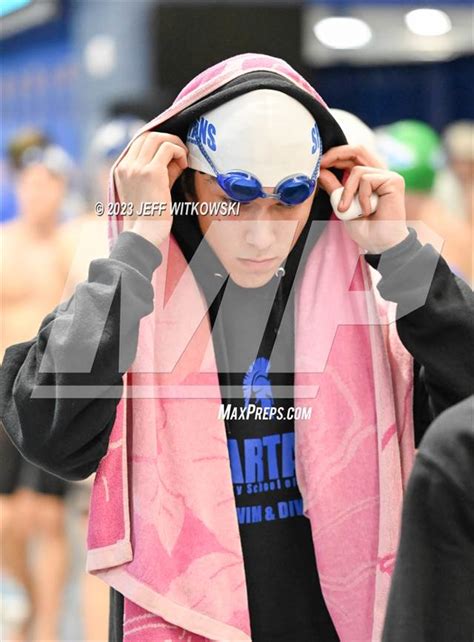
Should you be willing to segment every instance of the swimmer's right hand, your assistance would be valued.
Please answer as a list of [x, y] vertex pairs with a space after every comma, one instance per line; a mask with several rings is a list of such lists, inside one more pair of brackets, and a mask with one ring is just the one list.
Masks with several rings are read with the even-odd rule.
[[[187, 148], [179, 137], [170, 134], [155, 132], [145, 132], [134, 141], [125, 155], [113, 170], [119, 198], [122, 204], [133, 204], [133, 225], [128, 229], [139, 234], [157, 246], [161, 244], [168, 236], [172, 226], [171, 203], [171, 189], [177, 179], [187, 166]], [[154, 203], [158, 204], [163, 203], [162, 207], [152, 207]]]

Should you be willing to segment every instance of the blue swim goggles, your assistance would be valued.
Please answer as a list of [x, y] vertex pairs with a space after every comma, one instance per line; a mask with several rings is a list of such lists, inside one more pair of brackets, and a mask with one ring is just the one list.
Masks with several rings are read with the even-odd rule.
[[318, 142], [317, 149], [319, 150], [317, 163], [311, 177], [301, 174], [292, 175], [281, 180], [275, 188], [274, 192], [270, 194], [263, 191], [262, 185], [258, 178], [247, 172], [240, 170], [232, 170], [224, 174], [219, 172], [205, 149], [200, 139], [194, 141], [216, 175], [216, 179], [219, 186], [232, 200], [244, 203], [260, 198], [274, 198], [289, 206], [300, 204], [306, 200], [314, 191], [319, 173], [321, 157], [321, 145], [318, 131]]

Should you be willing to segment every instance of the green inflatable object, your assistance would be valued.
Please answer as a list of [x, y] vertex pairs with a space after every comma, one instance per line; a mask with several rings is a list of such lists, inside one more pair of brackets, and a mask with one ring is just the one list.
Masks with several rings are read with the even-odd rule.
[[441, 143], [439, 136], [432, 128], [422, 122], [414, 120], [402, 120], [387, 126], [381, 127], [376, 130], [377, 148], [386, 161], [390, 169], [402, 175], [405, 180], [406, 192], [431, 192], [437, 171], [442, 167], [444, 161]]

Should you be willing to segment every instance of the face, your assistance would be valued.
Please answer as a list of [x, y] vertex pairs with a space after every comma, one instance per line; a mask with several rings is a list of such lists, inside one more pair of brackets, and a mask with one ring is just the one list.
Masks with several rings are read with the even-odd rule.
[[35, 164], [22, 169], [18, 177], [17, 188], [18, 201], [22, 215], [33, 224], [50, 224], [57, 221], [61, 205], [65, 196], [66, 186], [64, 179], [51, 172], [47, 168], [40, 164]]
[[[241, 202], [238, 216], [220, 214], [209, 216], [198, 216], [200, 228], [207, 241], [235, 283], [244, 288], [259, 287], [269, 282], [277, 269], [284, 261], [296, 243], [309, 217], [315, 192], [306, 201], [295, 206], [286, 206], [276, 199], [260, 198], [245, 204]], [[197, 202], [233, 202], [222, 190], [213, 176], [195, 171], [195, 192]], [[264, 187], [265, 193], [272, 193], [275, 186]]]
[[474, 163], [473, 161], [457, 159], [452, 159], [452, 167], [459, 180], [464, 184], [469, 186], [470, 184], [472, 187], [474, 172]]

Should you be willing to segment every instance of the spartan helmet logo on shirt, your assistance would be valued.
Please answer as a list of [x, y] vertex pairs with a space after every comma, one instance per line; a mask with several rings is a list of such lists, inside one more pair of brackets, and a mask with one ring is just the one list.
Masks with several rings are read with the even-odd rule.
[[262, 408], [273, 407], [273, 397], [270, 380], [268, 374], [270, 364], [269, 360], [263, 357], [258, 357], [251, 364], [243, 378], [243, 389], [246, 409], [252, 401], [259, 402]]

